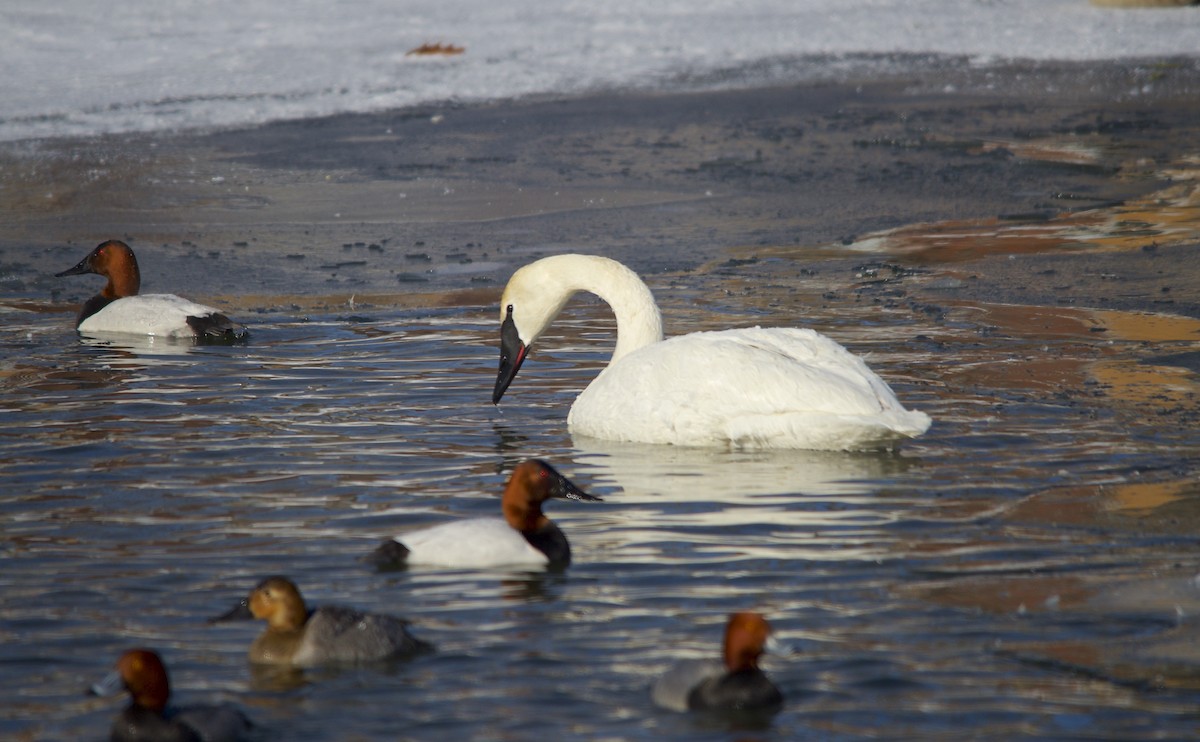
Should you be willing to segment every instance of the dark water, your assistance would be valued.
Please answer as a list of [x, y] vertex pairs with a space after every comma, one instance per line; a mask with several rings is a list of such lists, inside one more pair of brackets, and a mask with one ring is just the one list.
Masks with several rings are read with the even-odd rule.
[[[973, 738], [1118, 739], [1192, 736], [1200, 726], [1200, 685], [1190, 620], [1197, 610], [1194, 457], [1200, 435], [1177, 414], [1195, 382], [1144, 362], [1145, 338], [1093, 332], [1072, 309], [1047, 317], [1012, 308], [946, 304], [933, 311], [899, 302], [821, 299], [795, 267], [780, 263], [661, 279], [658, 286], [670, 333], [753, 323], [767, 311], [825, 331], [869, 358], [907, 404], [932, 414], [934, 429], [898, 454], [698, 451], [571, 440], [564, 422], [571, 399], [607, 360], [610, 315], [598, 303], [574, 303], [497, 409], [490, 404], [498, 333], [491, 306], [417, 310], [363, 307], [307, 320], [269, 313], [254, 320], [252, 342], [237, 347], [127, 346], [79, 341], [63, 315], [8, 312], [2, 327], [0, 627], [0, 738], [101, 739], [124, 700], [87, 698], [83, 693], [131, 645], [157, 647], [169, 665], [178, 703], [233, 700], [277, 739], [632, 739]], [[605, 503], [555, 503], [550, 513], [573, 541], [576, 562], [566, 574], [419, 570], [381, 573], [358, 561], [384, 536], [454, 517], [494, 514], [504, 477], [516, 461], [543, 456]], [[395, 666], [288, 674], [254, 672], [244, 656], [260, 625], [205, 625], [267, 574], [290, 574], [313, 604], [337, 602], [407, 616], [438, 653]], [[671, 659], [715, 654], [726, 614], [738, 609], [761, 609], [797, 653], [765, 664], [790, 701], [774, 720], [749, 727], [655, 710], [648, 701], [649, 682]]]

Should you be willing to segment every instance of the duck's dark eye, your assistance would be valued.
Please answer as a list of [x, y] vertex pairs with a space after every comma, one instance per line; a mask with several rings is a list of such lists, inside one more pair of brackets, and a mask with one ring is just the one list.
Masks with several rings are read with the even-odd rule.
[[511, 317], [511, 316], [513, 312], [514, 308], [512, 304], [508, 304], [506, 308], [506, 313], [507, 317]]

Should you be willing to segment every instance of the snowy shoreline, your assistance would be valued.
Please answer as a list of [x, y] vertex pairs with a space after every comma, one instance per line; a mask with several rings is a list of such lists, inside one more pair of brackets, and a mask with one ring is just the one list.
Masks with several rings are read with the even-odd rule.
[[[5, 98], [0, 103], [0, 142], [39, 137], [256, 125], [271, 121], [390, 110], [441, 101], [477, 103], [537, 96], [575, 96], [617, 91], [653, 92], [806, 83], [904, 75], [951, 65], [975, 70], [1008, 65], [1136, 63], [1140, 59], [1196, 59], [1200, 9], [1120, 10], [1097, 7], [1083, 0], [1012, 0], [1002, 3], [963, 3], [958, 0], [703, 0], [686, 4], [613, 1], [600, 4], [485, 3], [469, 0], [427, 6], [368, 0], [346, 7], [308, 1], [285, 5], [227, 0], [198, 4], [172, 0], [145, 7], [140, 2], [108, 7], [72, 0], [52, 5], [16, 0], [0, 9], [0, 64], [6, 71]], [[463, 54], [428, 57], [407, 54], [430, 41], [463, 47]]]
[[[277, 108], [260, 118], [228, 117], [214, 110], [225, 101], [211, 101], [212, 115], [195, 116], [205, 101], [165, 101], [154, 104], [137, 104], [126, 109], [118, 105], [73, 116], [65, 114], [29, 118], [0, 118], [0, 145], [47, 140], [86, 140], [94, 137], [150, 135], [183, 136], [252, 129], [262, 126], [328, 119], [344, 116], [385, 116], [441, 109], [614, 96], [657, 96], [807, 86], [895, 86], [912, 95], [951, 94], [1044, 100], [1109, 98], [1114, 103], [1165, 97], [1200, 96], [1200, 57], [1180, 56], [1081, 61], [1031, 60], [980, 60], [957, 56], [918, 54], [867, 54], [826, 57], [764, 59], [745, 66], [685, 74], [640, 85], [616, 85], [566, 91], [520, 92], [504, 97], [422, 99], [381, 108], [303, 112], [302, 106]], [[106, 129], [105, 119], [122, 122], [113, 130]]]

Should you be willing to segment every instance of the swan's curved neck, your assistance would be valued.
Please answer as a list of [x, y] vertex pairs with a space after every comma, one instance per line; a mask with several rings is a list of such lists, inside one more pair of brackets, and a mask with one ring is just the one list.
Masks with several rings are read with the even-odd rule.
[[[663, 337], [661, 314], [649, 289], [636, 273], [617, 261], [597, 256], [571, 254], [545, 258], [521, 269], [530, 271], [529, 281], [511, 281], [502, 301], [502, 313], [510, 301], [516, 306], [518, 299], [509, 296], [515, 293], [525, 293], [524, 301], [532, 305], [531, 338], [523, 338], [528, 344], [552, 321], [572, 295], [582, 290], [597, 295], [609, 305], [614, 313], [617, 326], [617, 341], [610, 363], [640, 348], [661, 341]], [[524, 290], [512, 291], [514, 282], [524, 284]], [[518, 328], [524, 324], [518, 319]]]
[[598, 296], [610, 306], [615, 316], [617, 328], [617, 342], [610, 362], [618, 360], [625, 355], [645, 346], [662, 341], [663, 335], [661, 313], [648, 287], [636, 273], [616, 261], [600, 258], [600, 262], [583, 274], [579, 289], [588, 291]]

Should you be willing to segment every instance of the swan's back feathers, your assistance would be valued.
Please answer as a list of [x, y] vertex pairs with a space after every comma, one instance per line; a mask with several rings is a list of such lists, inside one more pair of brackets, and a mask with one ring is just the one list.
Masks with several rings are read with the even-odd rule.
[[751, 328], [683, 335], [642, 348], [604, 370], [577, 399], [568, 419], [572, 432], [606, 439], [678, 444], [851, 450], [889, 448], [902, 439], [923, 433], [931, 422], [925, 413], [904, 410], [889, 387], [862, 361], [833, 340], [805, 328]]

